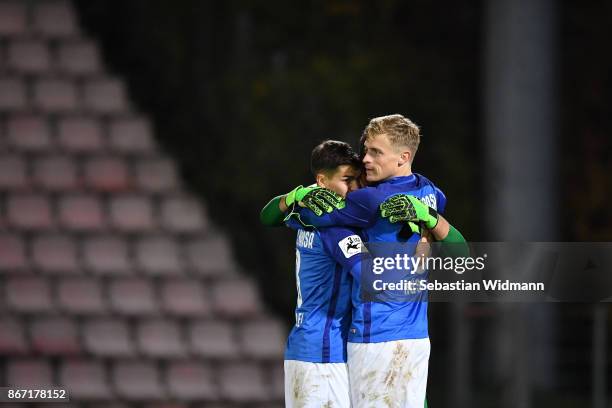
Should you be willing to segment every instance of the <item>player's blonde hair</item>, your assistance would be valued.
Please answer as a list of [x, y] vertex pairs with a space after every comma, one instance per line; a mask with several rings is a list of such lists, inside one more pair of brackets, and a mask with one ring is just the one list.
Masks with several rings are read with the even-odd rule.
[[407, 147], [414, 155], [418, 148], [420, 141], [420, 130], [417, 125], [407, 118], [400, 114], [392, 114], [371, 119], [369, 123], [364, 130], [361, 139], [361, 143], [381, 134], [386, 134], [392, 146], [397, 149]]

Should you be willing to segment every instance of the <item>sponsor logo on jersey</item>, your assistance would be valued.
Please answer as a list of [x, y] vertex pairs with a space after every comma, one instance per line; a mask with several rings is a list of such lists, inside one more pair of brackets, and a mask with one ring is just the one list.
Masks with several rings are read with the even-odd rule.
[[357, 235], [351, 235], [338, 242], [338, 244], [346, 258], [349, 258], [354, 255], [361, 252], [362, 243], [361, 238]]
[[296, 245], [300, 247], [312, 249], [313, 248], [314, 234], [316, 233], [312, 232], [303, 230], [299, 229], [301, 230], [298, 230], [297, 235]]

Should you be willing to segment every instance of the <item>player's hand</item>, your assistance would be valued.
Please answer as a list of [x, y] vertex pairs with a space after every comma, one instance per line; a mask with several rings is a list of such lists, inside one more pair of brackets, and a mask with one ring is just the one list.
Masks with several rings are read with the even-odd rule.
[[380, 205], [381, 215], [384, 218], [388, 218], [391, 223], [403, 222], [412, 223], [423, 223], [427, 229], [432, 229], [437, 225], [438, 219], [438, 215], [436, 211], [423, 203], [415, 196], [404, 194], [399, 194], [389, 198]]
[[293, 204], [303, 200], [304, 196], [315, 189], [320, 188], [314, 184], [306, 187], [304, 187], [301, 185], [295, 188], [291, 191], [285, 195], [285, 203], [287, 207], [291, 207]]
[[312, 190], [303, 197], [299, 204], [304, 207], [308, 208], [318, 216], [320, 216], [324, 213], [329, 213], [336, 209], [341, 209], [345, 207], [345, 202], [342, 196], [328, 189], [318, 187]]

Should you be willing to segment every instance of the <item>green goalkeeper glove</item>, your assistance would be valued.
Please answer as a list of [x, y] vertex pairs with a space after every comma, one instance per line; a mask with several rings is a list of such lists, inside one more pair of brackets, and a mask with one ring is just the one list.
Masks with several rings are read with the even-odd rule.
[[317, 216], [321, 216], [324, 212], [329, 213], [336, 209], [340, 209], [344, 208], [346, 204], [342, 196], [328, 189], [322, 188], [316, 188], [306, 194], [301, 201], [301, 205], [313, 211]]
[[414, 196], [405, 194], [399, 194], [389, 198], [380, 205], [381, 215], [384, 218], [388, 218], [391, 223], [402, 222], [414, 223], [417, 222], [422, 222], [427, 229], [432, 229], [437, 225], [438, 219], [438, 214], [434, 209], [426, 205]]
[[303, 200], [304, 196], [313, 190], [319, 188], [314, 184], [306, 187], [304, 187], [301, 185], [295, 188], [290, 192], [286, 194], [285, 199], [285, 203], [287, 207], [291, 207], [295, 203]]

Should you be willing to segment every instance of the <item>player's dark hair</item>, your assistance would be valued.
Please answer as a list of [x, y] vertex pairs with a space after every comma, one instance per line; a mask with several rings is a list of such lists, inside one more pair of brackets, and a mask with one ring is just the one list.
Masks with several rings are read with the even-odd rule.
[[335, 171], [339, 165], [350, 165], [356, 168], [360, 168], [361, 163], [358, 156], [349, 144], [341, 141], [330, 140], [326, 140], [315, 147], [312, 152], [310, 165], [312, 174], [316, 176], [319, 173], [324, 172], [326, 173]]

